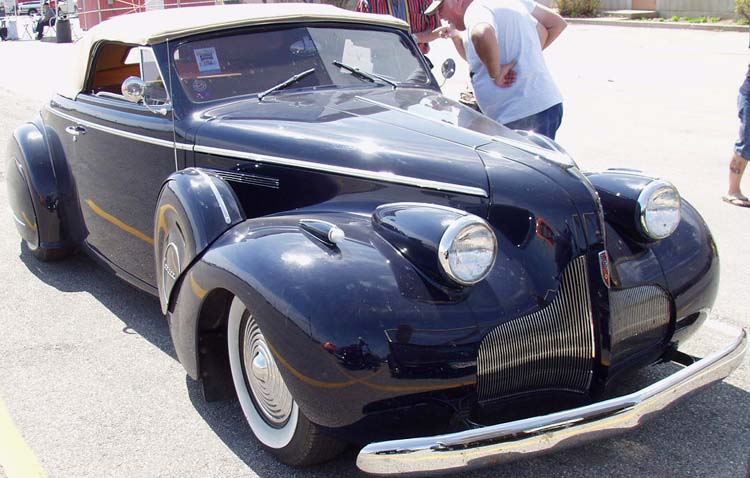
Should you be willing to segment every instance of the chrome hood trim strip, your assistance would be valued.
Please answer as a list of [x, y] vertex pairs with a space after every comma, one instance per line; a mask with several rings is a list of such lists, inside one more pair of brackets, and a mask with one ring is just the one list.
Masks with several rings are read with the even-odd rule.
[[[568, 155], [556, 150], [545, 148], [532, 143], [499, 136], [493, 136], [478, 132], [473, 131], [474, 134], [483, 135], [488, 138], [487, 142], [474, 148], [481, 150], [482, 146], [492, 142], [502, 143], [533, 155], [542, 157], [566, 168], [576, 166]], [[394, 111], [398, 111], [407, 115], [440, 124], [445, 124], [440, 120], [422, 115], [394, 106], [390, 105], [362, 96], [357, 96], [356, 99], [382, 108]], [[488, 154], [502, 158], [507, 158], [495, 152], [488, 152]], [[550, 140], [542, 136], [543, 140], [547, 143], [551, 145]], [[457, 124], [449, 123], [456, 127], [460, 127]]]
[[358, 178], [413, 186], [440, 191], [452, 192], [488, 198], [488, 192], [480, 188], [398, 175], [384, 171], [371, 171], [288, 158], [205, 146], [197, 145], [193, 148], [196, 153], [201, 153], [232, 157], [276, 165], [293, 167], [354, 177]]
[[647, 387], [627, 395], [569, 410], [456, 433], [368, 444], [358, 455], [357, 466], [365, 472], [382, 475], [422, 476], [441, 472], [460, 471], [512, 461], [592, 441], [636, 427], [649, 415], [665, 409], [687, 394], [726, 377], [741, 364], [748, 347], [746, 331], [708, 320], [702, 328], [732, 330], [733, 341], [730, 345]]

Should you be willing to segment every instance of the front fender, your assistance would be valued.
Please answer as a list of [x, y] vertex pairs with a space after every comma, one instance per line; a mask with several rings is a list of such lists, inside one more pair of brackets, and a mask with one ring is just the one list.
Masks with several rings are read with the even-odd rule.
[[193, 378], [207, 375], [200, 350], [202, 334], [221, 327], [215, 320], [204, 320], [206, 307], [216, 307], [213, 297], [226, 291], [240, 298], [253, 314], [269, 343], [289, 389], [309, 419], [323, 426], [340, 427], [352, 424], [382, 404], [397, 405], [393, 400], [416, 394], [429, 394], [471, 389], [476, 382], [476, 355], [481, 338], [500, 321], [517, 315], [513, 298], [518, 295], [518, 285], [500, 279], [510, 277], [502, 268], [465, 294], [453, 297], [447, 294], [400, 255], [397, 250], [374, 232], [370, 218], [346, 213], [318, 214], [314, 218], [334, 223], [346, 233], [346, 240], [336, 245], [326, 244], [299, 227], [299, 218], [311, 218], [310, 214], [252, 219], [239, 224], [218, 239], [188, 271], [179, 288], [170, 324], [178, 357]]
[[671, 236], [654, 244], [652, 249], [664, 273], [667, 286], [674, 300], [676, 321], [673, 342], [680, 342], [690, 337], [705, 320], [715, 301], [719, 288], [720, 264], [717, 247], [710, 229], [697, 211], [687, 201], [682, 200], [682, 222]]
[[588, 175], [601, 197], [607, 229], [606, 244], [612, 264], [612, 278], [614, 287], [626, 288], [648, 283], [657, 284], [669, 292], [674, 302], [674, 331], [672, 341], [678, 342], [690, 336], [706, 318], [717, 296], [719, 283], [719, 259], [715, 242], [708, 226], [694, 207], [683, 198], [680, 223], [673, 234], [659, 241], [647, 240], [636, 230], [636, 203], [639, 192], [653, 179], [643, 175], [620, 171], [608, 171]]

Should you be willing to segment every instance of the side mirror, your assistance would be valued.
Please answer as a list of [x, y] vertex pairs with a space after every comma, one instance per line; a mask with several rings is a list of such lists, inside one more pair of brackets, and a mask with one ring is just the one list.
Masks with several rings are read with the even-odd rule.
[[456, 62], [451, 58], [447, 58], [443, 63], [441, 67], [441, 71], [442, 75], [446, 80], [451, 78], [455, 74], [456, 66]]
[[121, 89], [124, 98], [129, 101], [135, 103], [139, 103], [145, 99], [146, 91], [146, 83], [141, 78], [134, 76], [130, 76], [124, 80]]

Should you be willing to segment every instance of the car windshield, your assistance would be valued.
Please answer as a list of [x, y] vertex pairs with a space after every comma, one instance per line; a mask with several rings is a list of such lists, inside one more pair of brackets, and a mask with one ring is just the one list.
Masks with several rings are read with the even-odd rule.
[[315, 70], [288, 86], [284, 91], [302, 88], [362, 86], [375, 87], [391, 87], [398, 85], [424, 86], [430, 82], [430, 76], [423, 67], [416, 51], [409, 47], [404, 36], [393, 31], [328, 27], [296, 27], [278, 30], [242, 33], [187, 42], [179, 46], [174, 53], [174, 64], [182, 86], [188, 97], [195, 103], [264, 92], [296, 75], [311, 69]]

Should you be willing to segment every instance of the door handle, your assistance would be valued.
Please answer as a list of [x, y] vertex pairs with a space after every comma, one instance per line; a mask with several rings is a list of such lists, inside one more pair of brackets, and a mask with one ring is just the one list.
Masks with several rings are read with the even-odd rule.
[[86, 133], [86, 129], [82, 126], [78, 125], [74, 126], [70, 126], [66, 127], [65, 131], [69, 134], [73, 136], [73, 142], [77, 141], [79, 135], [85, 134]]

